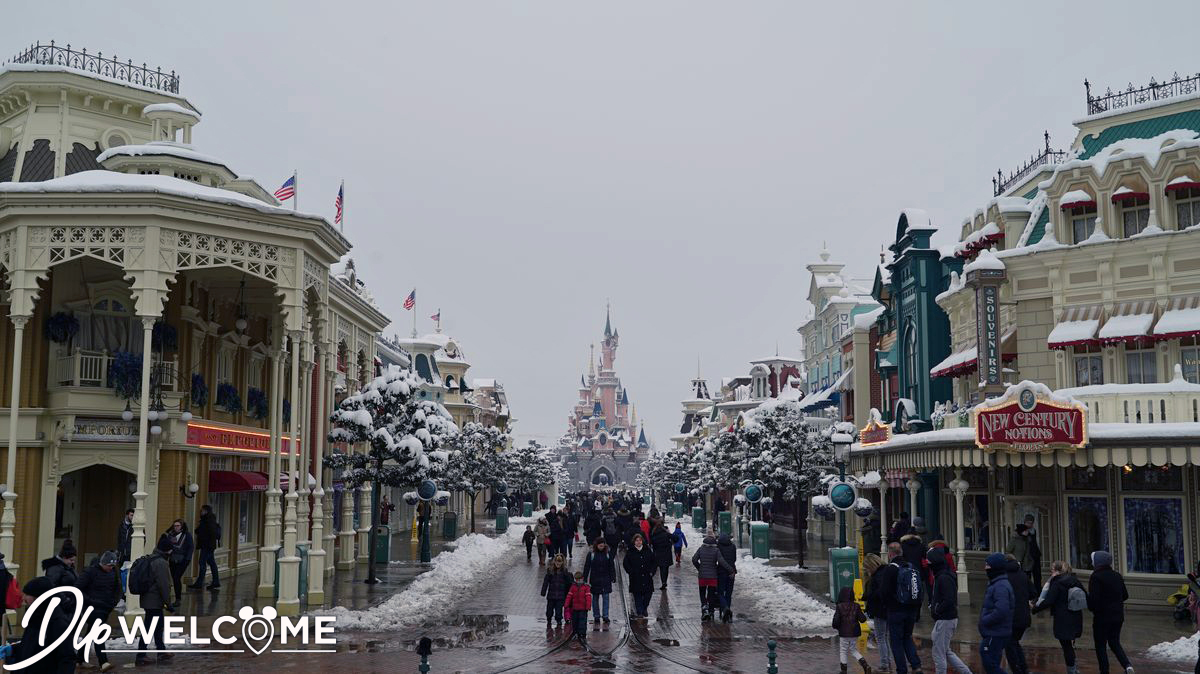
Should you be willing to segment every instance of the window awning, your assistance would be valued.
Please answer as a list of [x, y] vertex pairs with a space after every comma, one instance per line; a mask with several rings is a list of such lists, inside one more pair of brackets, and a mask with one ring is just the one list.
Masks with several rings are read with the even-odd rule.
[[1059, 349], [1074, 346], [1090, 344], [1098, 344], [1096, 336], [1100, 320], [1100, 305], [1095, 305], [1068, 307], [1063, 313], [1058, 323], [1052, 330], [1047, 339], [1047, 344], [1049, 348]]
[[266, 491], [268, 487], [268, 475], [259, 472], [214, 470], [209, 472], [209, 484], [208, 493], [232, 493]]
[[850, 368], [841, 373], [837, 380], [831, 385], [804, 398], [799, 404], [802, 411], [811, 411], [838, 404], [840, 400], [839, 392], [845, 389], [854, 368]]
[[835, 390], [840, 392], [853, 391], [853, 378], [854, 367], [852, 366], [843, 372], [833, 387]]
[[[930, 370], [930, 377], [951, 377], [964, 376], [976, 370], [978, 358], [977, 347], [974, 346], [952, 354]], [[1013, 361], [1016, 357], [1016, 347], [1015, 342], [1016, 328], [1014, 327], [1005, 332], [1001, 338], [1002, 361]]]
[[1200, 181], [1188, 175], [1183, 175], [1169, 181], [1165, 188], [1165, 192], [1169, 193], [1175, 190], [1184, 189], [1193, 189], [1200, 188]]
[[1149, 199], [1149, 194], [1145, 192], [1139, 192], [1127, 187], [1122, 186], [1113, 192], [1110, 200], [1115, 203], [1122, 203], [1126, 201], [1131, 201], [1139, 199]]
[[1167, 310], [1161, 316], [1153, 329], [1152, 335], [1154, 339], [1161, 340], [1200, 335], [1200, 296], [1192, 296], [1172, 299]]
[[1061, 210], [1066, 210], [1074, 208], [1087, 207], [1095, 208], [1096, 204], [1095, 198], [1088, 193], [1082, 190], [1073, 190], [1061, 196], [1060, 205]]
[[1153, 299], [1134, 302], [1127, 302], [1119, 305], [1114, 313], [1099, 330], [1099, 336], [1101, 343], [1108, 344], [1143, 341], [1147, 339], [1155, 317], [1155, 305]]

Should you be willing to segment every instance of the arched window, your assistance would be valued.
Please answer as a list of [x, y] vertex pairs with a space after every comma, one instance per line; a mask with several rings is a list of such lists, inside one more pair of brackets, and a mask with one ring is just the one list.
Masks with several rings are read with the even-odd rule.
[[453, 375], [447, 375], [445, 379], [445, 385], [447, 389], [454, 389], [457, 385], [455, 379]]
[[418, 376], [427, 381], [433, 381], [428, 357], [424, 354], [416, 354], [414, 361], [415, 366]]
[[910, 319], [905, 333], [904, 352], [906, 371], [907, 385], [907, 397], [914, 400], [917, 398], [917, 383], [919, 379], [917, 371], [917, 340], [915, 327]]

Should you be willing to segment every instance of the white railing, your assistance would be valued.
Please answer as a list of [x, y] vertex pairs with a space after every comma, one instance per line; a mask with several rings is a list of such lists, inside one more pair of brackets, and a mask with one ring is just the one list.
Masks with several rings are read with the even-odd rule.
[[[71, 387], [107, 388], [109, 367], [114, 359], [114, 354], [104, 350], [99, 351], [77, 348], [67, 353], [59, 352], [55, 359], [55, 365], [51, 382], [52, 386]], [[173, 356], [165, 361], [160, 355], [154, 354], [153, 364], [166, 363], [166, 367], [161, 369], [163, 391], [179, 392], [179, 381], [177, 376], [178, 368], [178, 356]]]
[[[1114, 392], [1110, 390], [1094, 394], [1086, 393], [1086, 388], [1072, 389], [1072, 395], [1087, 406], [1091, 423], [1153, 423], [1200, 422], [1200, 392], [1171, 391], [1167, 392]], [[1111, 385], [1102, 388], [1109, 389], [1120, 387]], [[1140, 385], [1128, 385], [1135, 388]]]

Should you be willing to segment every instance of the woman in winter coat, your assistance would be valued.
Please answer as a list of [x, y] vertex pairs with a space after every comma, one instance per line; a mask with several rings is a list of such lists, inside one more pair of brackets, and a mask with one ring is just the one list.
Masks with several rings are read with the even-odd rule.
[[1015, 600], [1012, 620], [1013, 624], [1012, 635], [1005, 647], [1005, 656], [1011, 668], [1018, 673], [1027, 671], [1027, 664], [1021, 640], [1025, 632], [1031, 625], [1030, 601], [1037, 598], [1038, 594], [1031, 586], [1029, 578], [1016, 558], [1011, 555], [1006, 555], [1006, 573], [1014, 594]]
[[650, 533], [650, 542], [656, 559], [661, 580], [661, 590], [666, 590], [669, 571], [674, 561], [673, 556], [673, 538], [659, 520], [655, 520], [655, 524]]
[[716, 538], [711, 535], [704, 537], [703, 543], [693, 555], [692, 562], [698, 572], [698, 580], [702, 611], [702, 620], [707, 621], [712, 619], [714, 610], [719, 603], [717, 596], [718, 574], [718, 569], [724, 569], [731, 575], [736, 575], [736, 569], [724, 558], [717, 546]]
[[182, 577], [189, 567], [194, 550], [194, 543], [192, 534], [185, 520], [181, 519], [175, 519], [169, 529], [160, 536], [160, 543], [166, 541], [171, 546], [172, 551], [168, 559], [171, 576], [174, 588], [174, 600], [170, 606], [171, 610], [179, 607], [182, 589]]
[[556, 627], [562, 628], [564, 598], [573, 582], [573, 578], [566, 568], [565, 558], [560, 554], [556, 554], [546, 572], [541, 589], [541, 596], [545, 597], [547, 602], [546, 609], [547, 629], [552, 617], [556, 620]]
[[629, 589], [635, 603], [634, 619], [644, 619], [648, 617], [648, 608], [654, 589], [654, 575], [657, 568], [657, 561], [651, 548], [647, 546], [640, 532], [633, 534], [630, 545], [626, 550], [623, 562], [623, 567], [628, 576]]
[[595, 543], [592, 551], [586, 556], [583, 572], [585, 581], [591, 585], [593, 623], [599, 623], [602, 619], [605, 624], [609, 623], [609, 609], [612, 586], [616, 579], [615, 553], [608, 546], [603, 538], [598, 538]]
[[[734, 576], [723, 567], [719, 566], [717, 570], [718, 576], [717, 594], [722, 613], [721, 618], [723, 622], [732, 622], [732, 615], [731, 604], [734, 582]], [[737, 550], [731, 539], [730, 534], [722, 533], [718, 538], [717, 547], [724, 560], [736, 571]]]
[[549, 527], [547, 518], [544, 516], [538, 519], [535, 529], [535, 538], [537, 546], [539, 558], [539, 565], [544, 565], [546, 560], [547, 550], [549, 544]]
[[1122, 667], [1127, 669], [1132, 665], [1120, 642], [1120, 635], [1123, 625], [1124, 616], [1123, 605], [1129, 596], [1121, 574], [1112, 568], [1112, 554], [1105, 551], [1094, 551], [1091, 556], [1094, 570], [1089, 580], [1088, 589], [1088, 606], [1093, 614], [1093, 633], [1097, 658], [1101, 672], [1108, 672], [1108, 663], [1107, 649], [1111, 649]]
[[879, 654], [879, 671], [886, 672], [891, 670], [892, 655], [888, 633], [888, 628], [886, 604], [880, 590], [877, 571], [885, 565], [880, 556], [872, 553], [865, 555], [863, 563], [864, 579], [863, 588], [863, 595], [866, 605], [866, 614], [872, 621], [872, 628], [871, 633], [875, 638]]
[[1069, 610], [1069, 599], [1072, 589], [1077, 587], [1080, 594], [1084, 592], [1082, 584], [1074, 574], [1071, 566], [1067, 562], [1059, 560], [1052, 563], [1047, 591], [1032, 609], [1033, 615], [1047, 609], [1051, 611], [1054, 638], [1058, 640], [1061, 646], [1068, 674], [1078, 674], [1075, 652], [1073, 642], [1082, 635], [1083, 625], [1083, 610]]
[[861, 633], [861, 623], [866, 621], [866, 617], [859, 606], [854, 597], [854, 590], [850, 587], [844, 587], [839, 591], [838, 600], [832, 620], [832, 626], [838, 633], [838, 645], [840, 665], [840, 673], [847, 674], [848, 658], [854, 658], [861, 666], [865, 674], [872, 674], [872, 669], [854, 645]]

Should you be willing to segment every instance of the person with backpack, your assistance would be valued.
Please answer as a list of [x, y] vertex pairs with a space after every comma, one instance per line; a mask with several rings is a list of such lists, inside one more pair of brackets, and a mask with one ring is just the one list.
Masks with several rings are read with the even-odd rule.
[[1067, 562], [1059, 560], [1051, 563], [1051, 575], [1045, 595], [1041, 597], [1033, 608], [1031, 613], [1036, 614], [1047, 609], [1051, 610], [1053, 636], [1059, 641], [1063, 654], [1068, 674], [1078, 674], [1076, 655], [1073, 642], [1083, 634], [1083, 611], [1088, 605], [1087, 595], [1082, 585]]
[[661, 520], [653, 520], [653, 524], [649, 538], [651, 546], [658, 564], [661, 583], [661, 590], [666, 590], [669, 571], [673, 563], [673, 537], [665, 528]]
[[583, 527], [585, 538], [588, 547], [592, 547], [597, 539], [602, 535], [602, 523], [599, 510], [594, 509], [590, 509], [587, 514], [584, 520]]
[[[89, 617], [91, 624], [85, 629], [91, 629], [92, 625], [107, 623], [108, 617], [120, 600], [122, 594], [117, 566], [119, 562], [118, 554], [114, 551], [105, 551], [80, 573], [76, 585], [83, 595], [84, 610], [91, 606], [93, 612]], [[109, 671], [113, 666], [109, 661], [104, 649], [104, 643], [97, 643], [95, 647], [96, 657], [102, 672]], [[77, 663], [84, 663], [84, 651], [80, 651], [77, 656]]]
[[930, 610], [934, 625], [931, 637], [934, 666], [936, 674], [946, 674], [948, 665], [960, 674], [970, 674], [970, 669], [949, 646], [958, 623], [957, 574], [947, 566], [946, 557], [941, 548], [935, 547], [928, 551], [927, 558], [934, 575], [934, 579], [930, 603]]
[[609, 610], [612, 585], [616, 578], [615, 554], [608, 546], [604, 538], [598, 538], [593, 546], [593, 550], [586, 556], [583, 572], [584, 578], [590, 585], [593, 604], [592, 609], [593, 620], [594, 624], [599, 624], [602, 619], [605, 625], [609, 624]]
[[865, 613], [872, 622], [872, 632], [879, 655], [879, 672], [887, 672], [891, 670], [892, 651], [887, 629], [887, 615], [883, 595], [880, 589], [880, 570], [886, 566], [879, 555], [872, 553], [865, 555], [863, 562], [863, 597], [865, 604]]
[[737, 550], [731, 539], [730, 534], [723, 533], [718, 536], [717, 546], [723, 558], [733, 569], [734, 573], [730, 573], [723, 567], [718, 567], [718, 575], [717, 594], [721, 610], [721, 621], [727, 623], [732, 621], [733, 614], [731, 609], [731, 605], [736, 569]]
[[1005, 649], [1007, 661], [1015, 674], [1028, 674], [1028, 667], [1024, 651], [1020, 642], [1025, 632], [1031, 625], [1030, 602], [1038, 596], [1029, 583], [1029, 577], [1014, 557], [1006, 554], [1006, 574], [1013, 590], [1015, 600], [1013, 616], [1013, 632]]
[[[169, 601], [171, 597], [172, 582], [170, 565], [168, 560], [175, 550], [172, 544], [166, 537], [160, 539], [154, 551], [136, 560], [129, 571], [128, 578], [129, 591], [140, 597], [141, 606], [145, 612], [144, 619], [147, 626], [153, 622], [154, 627], [152, 636], [156, 651], [166, 651], [163, 639], [164, 631], [164, 610], [172, 610]], [[146, 654], [146, 636], [144, 632], [139, 638], [135, 664], [142, 667], [151, 663]], [[172, 654], [159, 652], [156, 659], [160, 663], [166, 662], [173, 658]]]
[[676, 522], [674, 531], [672, 533], [675, 562], [676, 566], [680, 566], [682, 549], [688, 546], [687, 540], [685, 535], [681, 528], [681, 522]]
[[912, 635], [921, 601], [923, 584], [919, 568], [915, 568], [903, 558], [900, 542], [891, 542], [888, 549], [889, 563], [874, 573], [878, 577], [879, 591], [886, 609], [888, 640], [897, 669], [897, 674], [907, 674], [909, 665], [916, 672], [920, 672], [921, 664]]
[[220, 584], [215, 556], [215, 550], [219, 545], [219, 540], [221, 536], [221, 527], [210, 505], [205, 504], [201, 508], [200, 520], [195, 532], [196, 545], [199, 550], [198, 575], [196, 580], [187, 588], [197, 590], [203, 586], [207, 567], [211, 567], [212, 575], [212, 583], [206, 587], [210, 590], [219, 590]]
[[987, 674], [1006, 674], [1001, 664], [1006, 646], [1012, 635], [1014, 605], [1016, 599], [1007, 575], [1007, 559], [1004, 553], [993, 552], [985, 560], [985, 571], [989, 580], [978, 622], [978, 628], [981, 636], [980, 649], [981, 660]]
[[1100, 674], [1107, 674], [1109, 670], [1108, 649], [1112, 650], [1118, 661], [1127, 673], [1131, 674], [1133, 670], [1131, 663], [1120, 642], [1120, 636], [1124, 619], [1123, 604], [1129, 597], [1122, 575], [1112, 568], [1112, 554], [1106, 551], [1094, 551], [1091, 555], [1093, 569], [1088, 586], [1088, 608], [1093, 612], [1093, 635]]
[[[918, 574], [924, 587], [924, 597], [928, 599], [932, 585], [932, 575], [929, 569], [926, 554], [927, 549], [922, 538], [913, 532], [900, 537], [901, 554], [903, 558]], [[918, 602], [916, 606], [916, 620], [920, 621], [922, 606], [923, 602]], [[921, 518], [915, 518], [914, 522]]]
[[592, 606], [593, 598], [590, 588], [585, 581], [583, 572], [577, 571], [574, 575], [574, 582], [567, 592], [564, 602], [564, 611], [566, 619], [572, 622], [572, 636], [578, 639], [582, 646], [586, 650], [587, 620], [588, 610]]
[[[74, 671], [75, 655], [70, 638], [72, 609], [51, 599], [32, 611], [27, 611], [23, 618], [24, 624], [29, 626], [20, 641], [13, 645], [7, 664], [13, 666], [40, 655], [42, 659], [20, 670], [36, 674]], [[29, 580], [22, 589], [24, 605], [28, 607], [43, 595], [55, 589], [55, 584], [43, 575]], [[48, 654], [42, 654], [46, 648], [62, 639]]]

